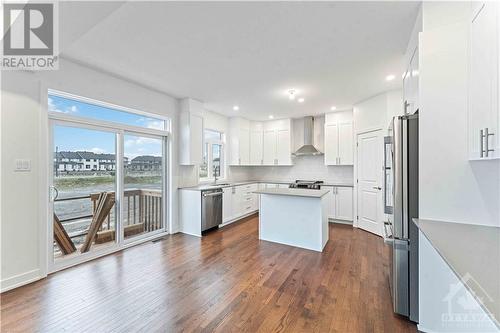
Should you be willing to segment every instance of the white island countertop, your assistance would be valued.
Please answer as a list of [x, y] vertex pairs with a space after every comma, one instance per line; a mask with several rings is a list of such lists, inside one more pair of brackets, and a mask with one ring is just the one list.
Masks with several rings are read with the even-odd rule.
[[310, 189], [287, 188], [286, 188], [272, 188], [268, 189], [264, 189], [255, 191], [254, 193], [261, 194], [281, 195], [294, 196], [314, 198], [320, 198], [327, 194], [331, 190], [326, 189], [322, 189], [318, 190]]

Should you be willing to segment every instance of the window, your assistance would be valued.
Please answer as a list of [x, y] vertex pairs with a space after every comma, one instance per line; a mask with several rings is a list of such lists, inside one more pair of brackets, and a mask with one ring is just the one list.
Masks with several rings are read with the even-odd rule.
[[130, 112], [119, 110], [115, 106], [109, 105], [109, 107], [104, 103], [97, 104], [95, 101], [80, 97], [78, 99], [61, 92], [49, 91], [48, 102], [48, 112], [53, 113], [64, 114], [70, 116], [89, 118], [97, 120], [119, 123], [120, 124], [159, 130], [167, 130], [166, 120]]
[[[168, 119], [158, 119], [149, 117], [146, 113], [135, 114], [117, 106], [115, 110], [108, 104], [62, 93], [49, 91], [48, 104], [52, 151], [50, 155], [53, 162], [49, 181], [54, 194], [49, 205], [50, 214], [49, 226], [59, 232], [49, 232], [49, 243], [54, 247], [49, 269], [61, 268], [72, 262], [84, 260], [87, 252], [112, 251], [123, 248], [127, 242], [135, 242], [166, 231], [167, 204], [168, 164]], [[158, 120], [161, 124], [161, 128], [146, 125], [142, 119]]]
[[224, 164], [223, 151], [224, 147], [223, 140], [223, 133], [212, 130], [205, 130], [204, 133], [203, 161], [199, 169], [199, 176], [200, 180], [207, 180], [214, 179], [214, 177], [220, 178], [224, 178]]

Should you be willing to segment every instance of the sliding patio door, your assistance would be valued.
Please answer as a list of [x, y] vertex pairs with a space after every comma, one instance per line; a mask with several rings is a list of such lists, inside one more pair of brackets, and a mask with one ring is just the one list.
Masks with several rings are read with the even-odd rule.
[[52, 127], [53, 148], [51, 151], [53, 164], [51, 193], [53, 238], [52, 242], [53, 256], [55, 260], [67, 257], [73, 258], [86, 253], [105, 249], [116, 245], [118, 220], [116, 205], [117, 199], [117, 170], [119, 166], [116, 162], [117, 132], [93, 127], [61, 122], [53, 122]]
[[49, 228], [51, 236], [49, 240], [51, 256], [50, 272], [123, 248], [128, 244], [141, 241], [162, 233], [166, 232], [166, 175], [167, 137], [163, 136], [85, 124], [61, 120], [51, 120], [51, 157], [52, 161], [50, 183], [51, 196]]
[[161, 137], [141, 134], [129, 133], [125, 133], [123, 155], [124, 155], [123, 204], [122, 217], [125, 240], [129, 240], [147, 236], [164, 230], [164, 170], [165, 140]]

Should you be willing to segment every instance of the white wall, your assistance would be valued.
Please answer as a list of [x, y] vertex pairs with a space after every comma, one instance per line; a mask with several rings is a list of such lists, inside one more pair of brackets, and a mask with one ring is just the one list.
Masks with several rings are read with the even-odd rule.
[[[1, 270], [0, 274], [2, 290], [29, 281], [45, 276], [47, 269], [47, 209], [46, 194], [48, 190], [47, 175], [47, 168], [50, 158], [46, 155], [49, 150], [47, 138], [47, 116], [41, 106], [47, 102], [46, 91], [42, 91], [42, 87], [55, 89], [123, 106], [169, 117], [172, 121], [172, 131], [171, 144], [176, 148], [178, 101], [166, 95], [103, 73], [63, 60], [58, 71], [33, 72], [2, 71], [1, 130], [1, 154], [2, 158], [1, 173], [2, 182], [1, 193]], [[30, 172], [14, 172], [14, 161], [19, 158], [30, 159], [32, 164]], [[171, 231], [177, 230], [177, 194], [174, 190], [171, 199]], [[171, 187], [177, 189], [177, 149], [171, 149], [172, 170]]]
[[467, 140], [468, 51], [469, 17], [468, 13], [470, 2], [424, 2], [423, 7], [423, 32], [420, 39], [420, 99], [421, 103], [420, 118], [420, 148], [419, 211], [420, 217], [455, 222], [500, 226], [500, 161], [488, 161], [472, 162], [468, 161]]

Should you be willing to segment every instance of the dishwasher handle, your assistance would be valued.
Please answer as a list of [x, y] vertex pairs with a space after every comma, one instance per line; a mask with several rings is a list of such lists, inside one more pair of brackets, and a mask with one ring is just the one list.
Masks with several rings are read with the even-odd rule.
[[208, 193], [210, 194], [203, 193], [203, 197], [221, 196], [222, 196], [223, 192], [216, 192], [212, 193]]

